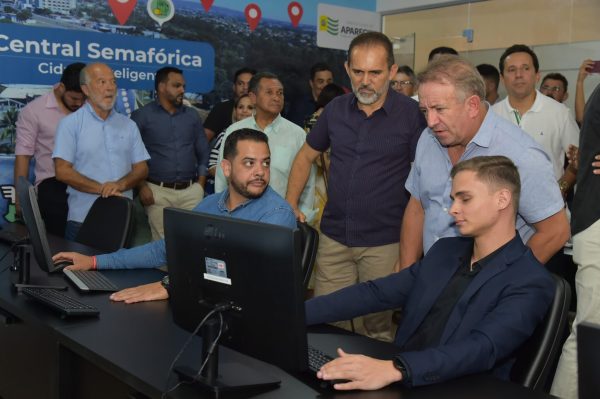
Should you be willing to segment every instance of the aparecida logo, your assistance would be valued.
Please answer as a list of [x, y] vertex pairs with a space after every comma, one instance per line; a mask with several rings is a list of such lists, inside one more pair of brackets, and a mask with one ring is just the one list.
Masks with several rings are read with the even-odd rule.
[[320, 16], [320, 21], [319, 28], [321, 31], [325, 31], [330, 34], [336, 36], [338, 35], [339, 31], [339, 19], [334, 19], [328, 16], [324, 15]]

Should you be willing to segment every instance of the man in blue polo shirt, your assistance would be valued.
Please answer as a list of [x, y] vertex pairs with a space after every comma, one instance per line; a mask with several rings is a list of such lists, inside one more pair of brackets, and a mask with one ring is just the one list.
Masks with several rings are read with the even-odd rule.
[[166, 206], [190, 210], [195, 207], [203, 198], [208, 160], [208, 145], [201, 119], [196, 111], [182, 104], [185, 90], [185, 81], [182, 70], [172, 67], [165, 67], [158, 70], [155, 75], [156, 100], [133, 112], [130, 118], [137, 124], [143, 141], [151, 157], [148, 163], [149, 172], [146, 181], [142, 181], [138, 187], [140, 200], [146, 211], [153, 241], [164, 238], [163, 211]]
[[451, 205], [451, 180], [449, 176], [452, 166], [460, 161], [483, 155], [503, 155], [509, 158], [517, 165], [521, 177], [522, 193], [519, 204], [516, 225], [522, 239], [541, 263], [546, 263], [564, 244], [569, 236], [569, 227], [564, 209], [564, 205], [549, 157], [533, 139], [517, 126], [498, 116], [485, 100], [485, 85], [476, 68], [467, 61], [457, 56], [444, 55], [431, 62], [419, 75], [419, 105], [427, 117], [428, 127], [419, 139], [415, 159], [405, 186], [411, 195], [403, 220], [400, 241], [400, 257], [398, 269], [408, 267], [425, 255], [439, 238], [458, 236], [458, 227], [447, 211]]
[[[426, 124], [415, 101], [392, 90], [389, 86], [397, 71], [393, 56], [392, 44], [385, 35], [373, 31], [358, 35], [350, 45], [346, 69], [352, 83], [353, 93], [335, 98], [325, 108], [294, 161], [288, 183], [287, 198], [301, 220], [305, 218], [298, 208], [298, 199], [308, 177], [311, 165], [321, 153], [331, 148], [331, 159], [327, 202], [322, 216], [315, 285], [315, 295], [323, 295], [357, 283], [385, 276], [391, 273], [398, 256], [398, 232], [408, 197], [403, 186], [408, 175], [418, 139]], [[391, 312], [369, 315], [354, 323], [355, 330], [372, 337], [389, 341], [393, 338]]]
[[[226, 140], [224, 146], [224, 158], [221, 164], [224, 174], [228, 181], [228, 186], [224, 191], [207, 197], [195, 207], [194, 211], [277, 225], [292, 228], [296, 227], [295, 215], [287, 202], [268, 186], [270, 178], [270, 153], [267, 136], [260, 131], [244, 128], [231, 133]], [[165, 241], [161, 239], [136, 248], [122, 249], [113, 253], [91, 257], [72, 252], [57, 253], [53, 258], [55, 261], [66, 260], [74, 264], [66, 268], [75, 270], [145, 268], [155, 268], [166, 264], [166, 254]], [[122, 290], [110, 296], [112, 300], [130, 303], [153, 300], [166, 299], [169, 293], [160, 282]]]

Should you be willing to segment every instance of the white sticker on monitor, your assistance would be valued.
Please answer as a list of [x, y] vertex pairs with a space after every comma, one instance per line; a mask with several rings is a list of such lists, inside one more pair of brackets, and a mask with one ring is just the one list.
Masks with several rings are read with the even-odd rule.
[[222, 260], [205, 257], [206, 271], [204, 274], [205, 279], [217, 282], [224, 284], [231, 285], [231, 279], [227, 277], [227, 272], [226, 263]]

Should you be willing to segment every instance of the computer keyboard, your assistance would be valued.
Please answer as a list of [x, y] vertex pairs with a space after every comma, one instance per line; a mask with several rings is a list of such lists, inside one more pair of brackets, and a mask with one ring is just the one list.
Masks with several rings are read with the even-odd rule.
[[83, 303], [56, 289], [42, 288], [22, 288], [21, 292], [41, 303], [66, 316], [95, 316], [99, 314], [99, 310], [92, 306]]
[[334, 359], [332, 357], [317, 349], [311, 346], [308, 346], [308, 362], [309, 370], [316, 373], [325, 364]]
[[71, 270], [63, 269], [64, 275], [75, 284], [80, 291], [108, 291], [113, 292], [119, 289], [116, 285], [98, 271]]

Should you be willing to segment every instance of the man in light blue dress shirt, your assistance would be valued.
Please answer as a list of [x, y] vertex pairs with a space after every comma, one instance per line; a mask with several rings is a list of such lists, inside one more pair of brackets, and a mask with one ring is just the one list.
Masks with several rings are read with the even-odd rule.
[[65, 235], [67, 239], [74, 239], [91, 206], [99, 196], [106, 197], [114, 195], [124, 195], [132, 199], [132, 188], [146, 178], [148, 171], [146, 162], [150, 157], [144, 146], [138, 129], [135, 123], [125, 116], [112, 110], [116, 99], [116, 84], [113, 72], [106, 64], [96, 63], [86, 66], [81, 73], [81, 87], [87, 98], [86, 104], [77, 111], [62, 119], [58, 126], [53, 155], [57, 179], [67, 184], [69, 210]]
[[517, 166], [521, 175], [522, 193], [519, 205], [516, 226], [523, 240], [532, 250], [538, 260], [543, 264], [562, 247], [569, 237], [569, 227], [562, 198], [549, 157], [535, 141], [519, 128], [495, 114], [485, 100], [485, 87], [482, 78], [469, 62], [458, 57], [445, 55], [430, 63], [425, 70], [419, 74], [419, 104], [426, 117], [428, 126], [419, 139], [414, 163], [406, 183], [406, 189], [412, 194], [404, 214], [400, 237], [400, 258], [396, 267], [400, 269], [410, 266], [440, 238], [458, 236], [458, 229], [447, 211], [451, 205], [451, 181], [449, 173], [453, 165], [463, 160], [483, 155], [503, 155], [511, 159]]

